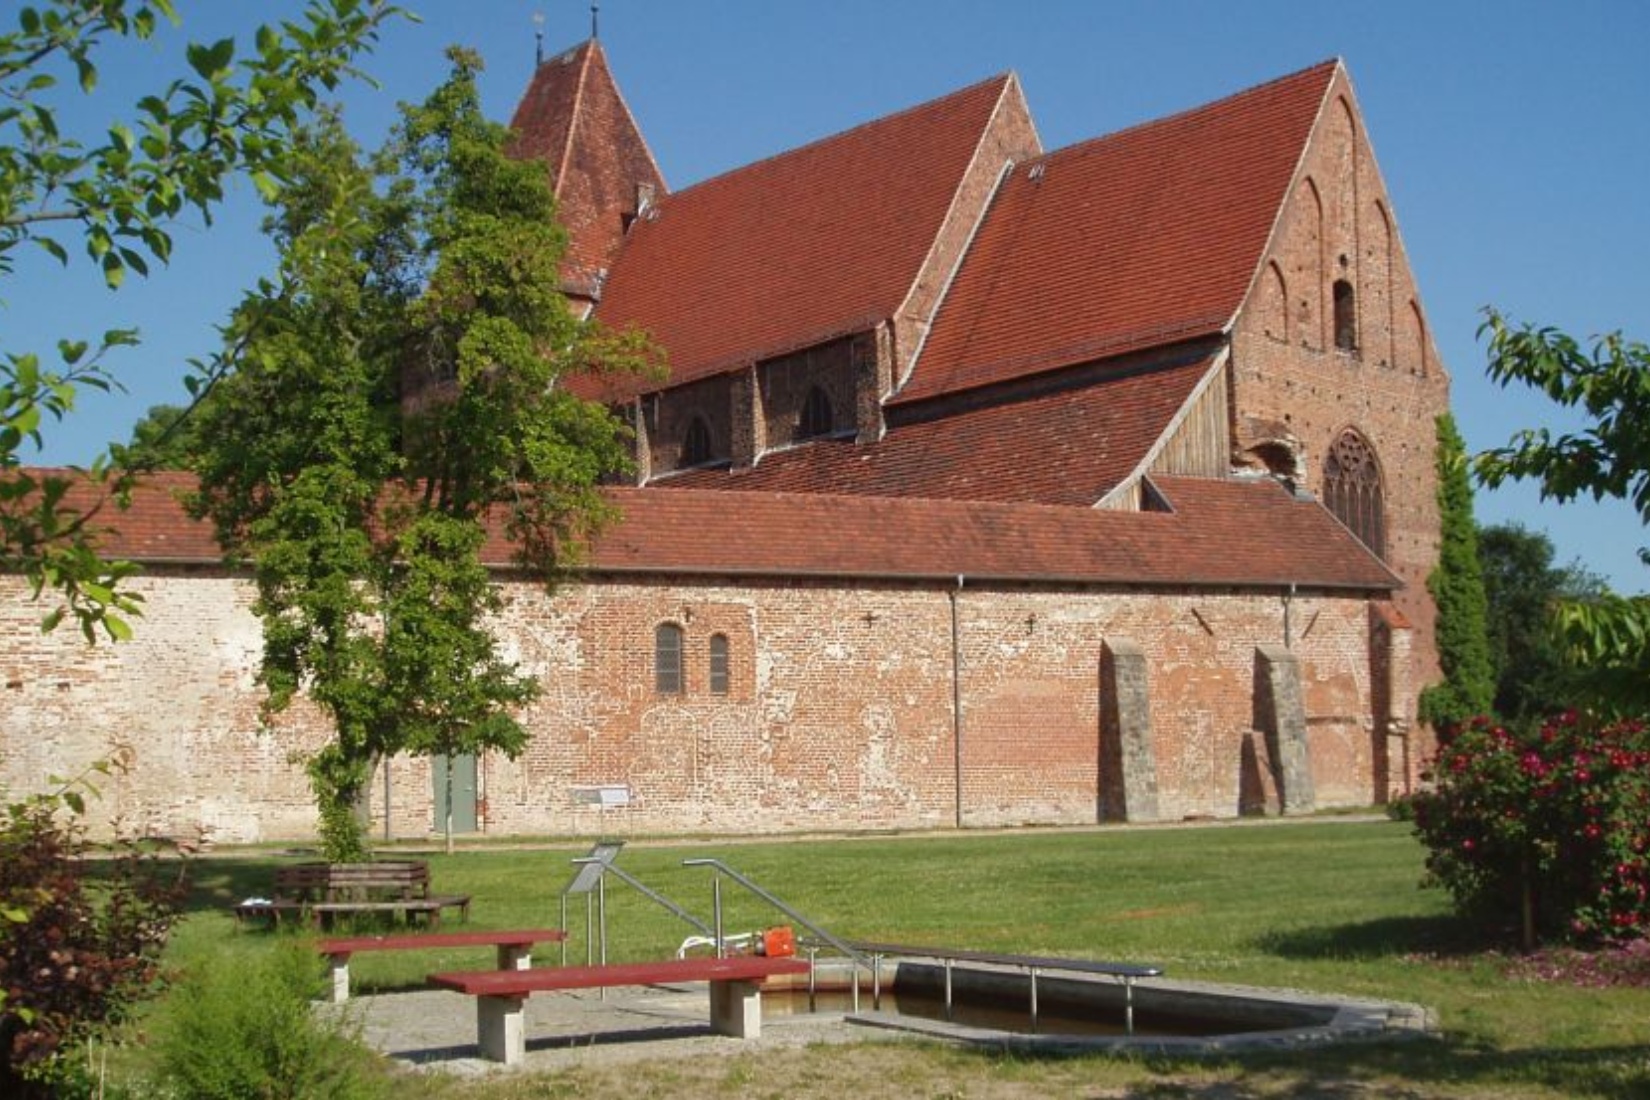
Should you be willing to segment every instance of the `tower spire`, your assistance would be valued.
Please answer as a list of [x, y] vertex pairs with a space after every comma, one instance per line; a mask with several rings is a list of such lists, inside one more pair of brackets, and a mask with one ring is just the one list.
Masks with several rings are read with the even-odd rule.
[[598, 25], [599, 11], [599, 5], [593, 1], [590, 8], [591, 14], [591, 36], [592, 40], [599, 38], [599, 29]]
[[543, 48], [545, 16], [541, 10], [533, 14], [532, 19], [534, 25], [535, 47], [535, 68], [543, 63]]

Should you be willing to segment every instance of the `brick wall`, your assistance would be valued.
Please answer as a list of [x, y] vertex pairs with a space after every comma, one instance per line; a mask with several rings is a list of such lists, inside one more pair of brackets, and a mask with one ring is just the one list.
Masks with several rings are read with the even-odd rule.
[[[1100, 812], [1100, 660], [1107, 637], [1128, 637], [1145, 653], [1160, 817], [1236, 816], [1245, 798], [1245, 742], [1252, 740], [1256, 647], [1283, 643], [1286, 613], [1301, 674], [1311, 768], [1320, 807], [1373, 802], [1386, 738], [1373, 733], [1370, 611], [1362, 600], [1298, 593], [1286, 611], [1281, 594], [1166, 592], [1146, 594], [940, 586], [607, 579], [580, 584], [548, 597], [536, 585], [510, 584], [500, 626], [509, 655], [544, 683], [544, 696], [522, 716], [535, 737], [516, 761], [490, 755], [480, 763], [484, 830], [497, 835], [874, 829], [1093, 822]], [[314, 747], [323, 727], [305, 707], [279, 717], [274, 733], [260, 733], [254, 677], [259, 645], [246, 584], [210, 575], [173, 574], [144, 580], [150, 607], [133, 644], [88, 649], [67, 631], [42, 637], [15, 581], [0, 594], [14, 646], [0, 688], [0, 779], [12, 793], [38, 788], [44, 774], [67, 774], [125, 745], [134, 765], [94, 811], [100, 827], [115, 817], [176, 834], [204, 825], [219, 842], [308, 838], [314, 825], [306, 782], [289, 754]], [[391, 836], [428, 836], [435, 820], [428, 763], [397, 759], [388, 770]], [[677, 623], [686, 634], [685, 692], [667, 697], [655, 692], [653, 638], [659, 622]], [[574, 802], [571, 787], [628, 783], [634, 804], [603, 812]], [[714, 633], [729, 639], [729, 691], [722, 697], [708, 690], [708, 643]], [[953, 661], [961, 673], [961, 800], [953, 694]], [[374, 836], [385, 832], [383, 777], [373, 783]]]
[[[1393, 602], [1412, 631], [1395, 711], [1413, 725], [1418, 691], [1439, 676], [1433, 636], [1435, 612], [1424, 582], [1437, 561], [1438, 535], [1434, 462], [1434, 419], [1448, 408], [1449, 381], [1426, 332], [1418, 293], [1350, 86], [1342, 73], [1335, 82], [1251, 296], [1234, 329], [1232, 371], [1237, 453], [1267, 454], [1274, 469], [1281, 465], [1278, 441], [1287, 441], [1307, 490], [1322, 494], [1325, 458], [1334, 439], [1350, 427], [1373, 447], [1380, 465], [1386, 530], [1385, 561], [1406, 583]], [[1356, 350], [1341, 350], [1335, 345], [1333, 285], [1341, 279], [1354, 290]]]

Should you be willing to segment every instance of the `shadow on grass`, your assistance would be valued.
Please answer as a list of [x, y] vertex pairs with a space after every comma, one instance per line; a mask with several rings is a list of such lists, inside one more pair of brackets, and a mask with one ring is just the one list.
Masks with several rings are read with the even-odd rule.
[[1393, 917], [1339, 925], [1292, 929], [1265, 933], [1252, 940], [1253, 946], [1266, 953], [1290, 959], [1372, 960], [1418, 954], [1445, 956], [1463, 956], [1483, 951], [1482, 934], [1475, 935], [1472, 927], [1455, 917], [1435, 917]]
[[[1143, 1058], [1137, 1063], [1155, 1079], [1103, 1094], [1139, 1100], [1252, 1100], [1334, 1100], [1377, 1097], [1488, 1096], [1540, 1088], [1558, 1095], [1614, 1100], [1638, 1100], [1650, 1094], [1650, 1060], [1643, 1046], [1624, 1045], [1582, 1049], [1531, 1049], [1507, 1051], [1447, 1037], [1437, 1040], [1350, 1043], [1316, 1049], [1197, 1059]], [[1103, 1058], [1095, 1055], [1017, 1055], [1028, 1061]], [[973, 1057], [1000, 1063], [1002, 1051], [976, 1050]]]

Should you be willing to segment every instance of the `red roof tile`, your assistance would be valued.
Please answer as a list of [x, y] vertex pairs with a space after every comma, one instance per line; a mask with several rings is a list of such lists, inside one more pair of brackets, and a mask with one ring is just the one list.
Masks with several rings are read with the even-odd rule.
[[[613, 489], [622, 518], [592, 546], [588, 566], [593, 573], [640, 572], [686, 576], [948, 579], [960, 575], [979, 580], [1185, 588], [1297, 585], [1336, 589], [1391, 590], [1401, 583], [1317, 502], [1298, 499], [1271, 480], [1156, 478], [1171, 512], [1123, 512], [1043, 505], [769, 493], [742, 494], [736, 508], [722, 492]], [[131, 509], [100, 514], [106, 554], [149, 563], [212, 563], [221, 560], [208, 525], [188, 519], [177, 498], [194, 483], [188, 475], [162, 473], [134, 492]], [[487, 557], [499, 566], [510, 562], [510, 545], [496, 532]]]
[[1070, 147], [1017, 167], [998, 195], [937, 317], [931, 335], [897, 401], [915, 401], [1225, 329], [1239, 307], [1261, 258], [1338, 63], [1329, 62], [1203, 107]]
[[942, 418], [894, 426], [877, 442], [862, 445], [848, 439], [818, 441], [765, 455], [756, 467], [732, 472], [724, 468], [687, 471], [655, 479], [652, 486], [750, 491], [811, 492], [1091, 506], [1133, 472], [1212, 365], [1207, 358], [1188, 363], [1148, 370], [1131, 369], [1114, 377], [946, 415]]
[[546, 161], [569, 240], [562, 264], [564, 283], [576, 293], [594, 297], [623, 240], [623, 215], [636, 213], [638, 183], [650, 186], [660, 198], [666, 193], [663, 177], [614, 81], [599, 43], [593, 39], [540, 64], [512, 119], [512, 155]]
[[963, 575], [976, 580], [1111, 584], [1148, 587], [1281, 586], [1390, 590], [1400, 581], [1316, 501], [1298, 499], [1274, 481], [1165, 478], [1156, 481], [1173, 512], [1123, 512], [1058, 506], [792, 494], [747, 494], [732, 508], [725, 493], [631, 489], [613, 494], [624, 516], [592, 549], [591, 570], [745, 576], [942, 579]]
[[1012, 77], [1004, 75], [698, 184], [672, 195], [631, 228], [595, 315], [611, 326], [645, 328], [667, 352], [674, 385], [866, 328], [893, 315], [910, 291], [984, 132]]

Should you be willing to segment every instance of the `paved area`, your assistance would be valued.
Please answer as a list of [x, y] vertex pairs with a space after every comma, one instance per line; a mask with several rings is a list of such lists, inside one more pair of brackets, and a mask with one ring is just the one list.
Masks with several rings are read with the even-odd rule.
[[[535, 995], [526, 1002], [527, 1056], [520, 1069], [542, 1071], [592, 1063], [607, 1065], [630, 1060], [671, 1059], [718, 1053], [730, 1055], [773, 1047], [796, 1047], [814, 1043], [898, 1039], [897, 1033], [847, 1024], [840, 1014], [767, 1016], [760, 1039], [742, 1040], [717, 1035], [709, 1029], [708, 994], [704, 986], [608, 989], [605, 999], [597, 990]], [[422, 990], [360, 997], [326, 1011], [343, 1011], [361, 1027], [364, 1042], [388, 1056], [416, 1068], [463, 1075], [512, 1071], [481, 1057], [476, 1047], [476, 999], [455, 992]]]

